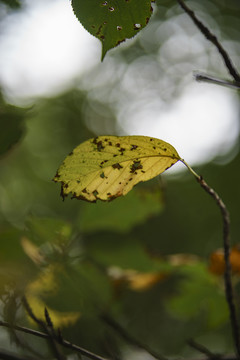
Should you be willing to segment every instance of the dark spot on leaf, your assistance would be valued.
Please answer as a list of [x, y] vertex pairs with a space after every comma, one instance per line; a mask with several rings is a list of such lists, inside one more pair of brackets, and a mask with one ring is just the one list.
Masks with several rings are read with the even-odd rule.
[[112, 165], [112, 168], [120, 170], [122, 168], [124, 168], [118, 163], [116, 163]]
[[123, 183], [119, 182], [119, 186], [120, 185]]
[[[60, 174], [59, 176], [58, 171], [55, 176], [55, 178], [60, 178]], [[54, 179], [53, 178], [53, 180], [54, 180]]]
[[107, 160], [103, 160], [100, 164], [102, 165], [107, 162], [109, 161]]
[[95, 29], [95, 25], [91, 25], [92, 28]]
[[131, 168], [130, 173], [132, 173], [137, 174], [136, 170], [139, 170], [143, 168], [142, 163], [141, 165], [141, 161], [134, 160], [133, 162], [134, 163], [130, 165], [130, 170]]
[[150, 141], [153, 141], [153, 138], [150, 138]]
[[162, 148], [164, 149], [162, 150], [166, 152], [168, 150], [166, 148]]
[[117, 30], [120, 31], [122, 30], [122, 26], [117, 26]]
[[122, 40], [117, 41], [116, 46], [120, 44], [125, 41], [124, 39]]
[[75, 192], [71, 198], [72, 199], [76, 198], [77, 199], [82, 200], [93, 203], [96, 203], [96, 200], [90, 200], [84, 196], [82, 195], [76, 195], [76, 194]]
[[138, 148], [138, 146], [136, 145], [131, 145], [131, 149], [129, 150], [134, 150]]
[[101, 24], [98, 29], [96, 33], [96, 36], [99, 36], [102, 30], [103, 24]]
[[113, 157], [116, 157], [118, 155], [114, 154]]
[[108, 143], [109, 146], [112, 146], [112, 142], [110, 140]]
[[97, 149], [99, 152], [104, 149], [104, 147], [102, 143], [102, 141], [98, 141], [96, 142], [97, 148]]
[[82, 191], [83, 193], [87, 193], [87, 191], [85, 187]]
[[143, 170], [140, 171], [143, 173], [145, 173], [145, 171]]
[[120, 148], [119, 151], [122, 156], [123, 154], [126, 149], [124, 148]]
[[77, 183], [80, 184], [80, 180], [77, 180]]
[[154, 151], [156, 148], [154, 145], [153, 147]]
[[129, 181], [132, 181], [133, 179], [134, 178], [130, 178]]
[[116, 147], [120, 147], [120, 143], [118, 143], [117, 142]]
[[106, 194], [109, 196], [111, 196], [111, 193], [109, 192]]
[[102, 35], [99, 37], [103, 40], [106, 38], [104, 37], [106, 36]]
[[108, 195], [108, 199], [109, 201], [113, 200], [118, 197], [122, 195], [122, 192], [120, 191], [119, 190], [116, 194], [112, 195], [110, 193], [106, 194]]
[[105, 178], [105, 175], [103, 171], [100, 175], [101, 178]]
[[95, 190], [94, 189], [93, 194], [96, 198], [98, 194], [99, 194], [97, 190]]
[[148, 24], [150, 18], [147, 17], [146, 20], [146, 24]]
[[72, 150], [69, 154], [69, 156], [72, 156], [73, 155], [73, 151]]
[[94, 143], [92, 144], [97, 144], [97, 141], [98, 137], [95, 137], [92, 142]]
[[62, 182], [61, 186], [61, 190], [60, 195], [60, 197], [61, 195], [63, 202], [66, 196], [67, 198], [67, 196], [64, 192], [64, 185]]

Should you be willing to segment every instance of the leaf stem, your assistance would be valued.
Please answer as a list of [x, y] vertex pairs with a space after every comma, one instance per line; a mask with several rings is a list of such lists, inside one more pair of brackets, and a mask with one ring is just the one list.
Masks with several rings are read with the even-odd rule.
[[225, 294], [228, 305], [232, 330], [233, 338], [235, 345], [237, 356], [240, 360], [240, 347], [239, 328], [237, 320], [237, 314], [236, 309], [233, 292], [233, 287], [231, 277], [230, 249], [230, 220], [229, 213], [224, 203], [218, 194], [206, 183], [204, 179], [200, 176], [182, 159], [180, 161], [184, 164], [195, 177], [197, 181], [200, 185], [215, 201], [220, 210], [222, 216], [223, 226], [223, 242], [225, 265], [224, 279], [225, 285]]

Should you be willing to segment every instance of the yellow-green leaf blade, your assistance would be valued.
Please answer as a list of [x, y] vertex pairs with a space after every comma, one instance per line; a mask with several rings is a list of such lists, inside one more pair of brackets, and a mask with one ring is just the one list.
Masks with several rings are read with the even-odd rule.
[[60, 167], [53, 181], [62, 183], [62, 197], [66, 196], [70, 193], [77, 198], [89, 201], [94, 202], [98, 199], [106, 201], [109, 201], [119, 196], [127, 194], [139, 181], [146, 181], [160, 174], [181, 159], [174, 147], [167, 143], [161, 140], [144, 136], [124, 136], [120, 137], [114, 136], [101, 136], [86, 141], [75, 148], [66, 158]]

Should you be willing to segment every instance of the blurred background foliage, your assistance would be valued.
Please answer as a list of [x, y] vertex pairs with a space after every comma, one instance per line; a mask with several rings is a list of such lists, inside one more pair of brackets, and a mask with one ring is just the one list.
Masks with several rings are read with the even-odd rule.
[[[74, 81], [76, 85], [50, 97], [31, 99], [31, 105], [10, 105], [8, 91], [3, 88], [0, 100], [0, 275], [1, 315], [4, 320], [32, 327], [36, 326], [26, 315], [19, 300], [24, 293], [38, 317], [43, 317], [45, 305], [56, 327], [60, 327], [64, 336], [72, 342], [104, 356], [115, 358], [152, 358], [148, 353], [144, 353], [122, 338], [111, 320], [120, 324], [124, 331], [164, 356], [194, 357], [195, 353], [186, 343], [192, 337], [217, 352], [232, 352], [232, 342], [222, 276], [224, 266], [221, 256], [209, 257], [222, 247], [222, 228], [219, 210], [188, 173], [184, 171], [139, 185], [128, 195], [111, 203], [90, 204], [70, 199], [62, 202], [59, 187], [51, 181], [61, 161], [79, 143], [98, 134], [127, 134], [128, 115], [136, 110], [139, 104], [146, 109], [158, 101], [167, 107], [181, 94], [181, 90], [190, 80], [193, 68], [201, 68], [210, 73], [217, 72], [226, 76], [226, 71], [215, 49], [205, 42], [175, 1], [159, 0], [154, 5], [154, 15], [146, 29], [135, 40], [112, 51], [105, 60]], [[238, 143], [230, 152], [198, 167], [197, 170], [223, 198], [231, 214], [231, 231], [233, 244], [240, 242], [239, 209], [240, 157]], [[230, 50], [233, 61], [237, 62], [240, 52], [239, 42], [240, 30], [239, 24], [240, 10], [239, 0], [187, 1], [187, 3], [204, 19]], [[34, 352], [50, 357], [45, 341], [1, 328], [0, 346], [25, 354]], [[24, 11], [24, 2], [2, 0], [0, 6], [0, 20], [10, 11]], [[239, 297], [239, 271], [235, 270], [234, 280]], [[180, 43], [172, 41], [177, 35]], [[240, 261], [240, 256], [237, 252], [236, 262]]]

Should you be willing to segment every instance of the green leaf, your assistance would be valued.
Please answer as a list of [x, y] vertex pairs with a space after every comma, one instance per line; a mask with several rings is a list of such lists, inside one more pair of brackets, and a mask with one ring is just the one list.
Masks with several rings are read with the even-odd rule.
[[96, 202], [97, 199], [108, 201], [112, 200], [122, 195], [126, 195], [136, 184], [142, 181], [146, 181], [160, 174], [173, 165], [181, 159], [175, 149], [169, 144], [159, 139], [143, 136], [125, 136], [121, 137], [113, 136], [101, 136], [88, 140], [75, 148], [66, 158], [58, 170], [56, 175], [53, 180], [62, 184], [61, 194], [63, 198], [70, 193], [76, 198], [92, 202]]
[[88, 1], [80, 0], [72, 0], [73, 11], [78, 19], [85, 28], [88, 31], [102, 42], [102, 61], [108, 50], [116, 46], [127, 39], [134, 36], [143, 28], [147, 25], [152, 13], [151, 0], [86, 0]]
[[178, 294], [171, 299], [168, 299], [166, 306], [172, 315], [184, 320], [197, 318], [199, 315], [205, 318], [209, 327], [216, 327], [220, 326], [228, 321], [228, 309], [224, 294], [224, 292], [216, 279], [209, 271], [205, 263], [199, 263], [189, 266], [184, 266], [178, 270], [184, 276], [179, 285]]
[[0, 4], [2, 3], [9, 7], [13, 9], [19, 9], [21, 6], [21, 2], [18, 0], [0, 0]]
[[15, 145], [20, 141], [23, 136], [25, 132], [25, 123], [26, 109], [18, 107], [13, 106], [6, 103], [5, 102], [0, 91], [0, 115], [1, 121], [0, 144], [0, 156], [1, 156], [11, 149]]
[[99, 230], [113, 230], [121, 232], [121, 233], [129, 231], [130, 229], [138, 224], [143, 223], [150, 217], [161, 212], [163, 205], [162, 195], [159, 188], [155, 189], [146, 187], [138, 189], [133, 189], [127, 197], [119, 199], [118, 202], [112, 202], [108, 203], [104, 202], [98, 202], [95, 207], [88, 203], [84, 203], [84, 208], [80, 216], [79, 223], [81, 231], [88, 232], [93, 232]]

